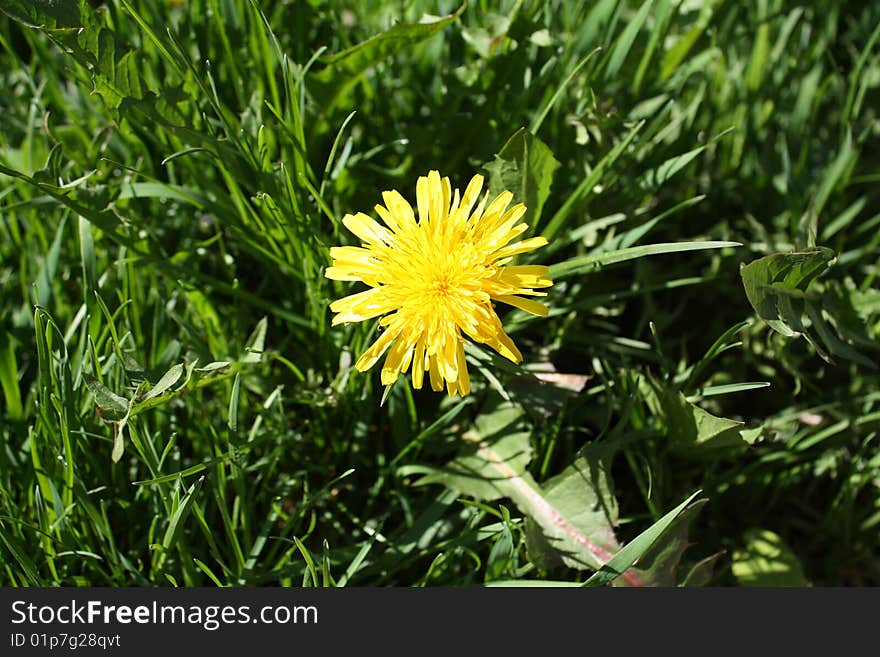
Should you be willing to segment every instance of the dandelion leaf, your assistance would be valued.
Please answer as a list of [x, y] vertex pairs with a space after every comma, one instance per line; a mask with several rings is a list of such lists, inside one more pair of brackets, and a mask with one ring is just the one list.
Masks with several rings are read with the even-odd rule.
[[520, 424], [524, 412], [518, 405], [503, 403], [487, 413], [481, 414], [474, 423], [474, 427], [464, 435], [467, 443], [463, 454], [446, 465], [420, 479], [418, 484], [441, 483], [461, 493], [483, 500], [493, 500], [510, 495], [517, 485], [532, 485], [522, 483], [524, 477], [531, 479], [525, 471], [532, 455], [528, 432]]
[[80, 26], [80, 13], [78, 0], [0, 0], [0, 10], [16, 20], [28, 26], [46, 29], [54, 29], [75, 28]]
[[490, 188], [495, 191], [506, 190], [513, 192], [515, 201], [524, 203], [527, 208], [527, 222], [531, 225], [536, 224], [544, 204], [549, 195], [554, 172], [560, 165], [547, 145], [523, 127], [511, 137], [492, 161], [483, 166], [490, 175]]
[[620, 548], [613, 529], [618, 520], [618, 505], [612, 491], [610, 472], [612, 454], [609, 450], [588, 446], [579, 455], [572, 464], [561, 473], [542, 484], [544, 509], [536, 509], [527, 517], [525, 528], [527, 548], [531, 560], [547, 571], [561, 563], [576, 569], [598, 569], [607, 559], [603, 552], [610, 556]]
[[788, 338], [803, 333], [800, 314], [795, 312], [795, 306], [803, 303], [805, 293], [811, 282], [831, 265], [835, 257], [833, 250], [823, 247], [800, 252], [773, 254], [759, 259], [741, 267], [740, 273], [748, 300], [760, 318], [776, 331]]
[[473, 429], [465, 434], [467, 445], [463, 454], [442, 468], [437, 469], [419, 480], [418, 484], [441, 483], [458, 492], [486, 501], [507, 497], [528, 517], [527, 538], [530, 558], [547, 569], [561, 562], [578, 569], [597, 569], [610, 558], [618, 546], [614, 536], [613, 526], [617, 517], [617, 505], [612, 493], [608, 473], [611, 452], [587, 449], [566, 470], [540, 486], [526, 470], [532, 455], [528, 433], [520, 423], [524, 414], [521, 406], [504, 402], [492, 406], [476, 420]]
[[671, 444], [679, 450], [694, 453], [721, 448], [736, 448], [754, 441], [755, 437], [746, 431], [742, 422], [716, 416], [694, 404], [690, 403], [680, 391], [669, 387], [650, 377], [641, 387], [649, 407], [661, 420]]
[[820, 293], [809, 290], [812, 282], [834, 264], [836, 256], [833, 251], [825, 247], [818, 247], [799, 252], [771, 254], [741, 267], [741, 277], [748, 300], [759, 317], [775, 331], [786, 337], [804, 337], [822, 358], [831, 363], [833, 355], [872, 368], [876, 367], [873, 361], [850, 345], [844, 335], [854, 333], [847, 325], [852, 319], [850, 314], [842, 313], [834, 282]]
[[[674, 586], [678, 583], [678, 570], [682, 556], [689, 544], [688, 537], [690, 525], [702, 507], [708, 500], [704, 498], [695, 500], [686, 506], [674, 519], [662, 534], [638, 560], [633, 572], [646, 584], [665, 587]], [[616, 579], [616, 584], [625, 585], [631, 583], [625, 578]]]

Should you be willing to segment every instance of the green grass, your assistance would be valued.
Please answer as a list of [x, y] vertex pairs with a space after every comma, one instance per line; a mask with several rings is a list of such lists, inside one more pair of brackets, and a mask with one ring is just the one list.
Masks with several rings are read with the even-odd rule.
[[[880, 326], [880, 9], [874, 4], [646, 0], [344, 3], [232, 0], [77, 2], [0, 0], [0, 585], [173, 585], [407, 586], [501, 584], [880, 585], [880, 379], [877, 368]], [[517, 367], [480, 347], [467, 349], [474, 391], [462, 400], [400, 383], [385, 391], [376, 369], [360, 374], [351, 365], [373, 338], [375, 322], [330, 327], [329, 302], [363, 287], [324, 279], [331, 245], [355, 243], [340, 219], [348, 211], [369, 211], [390, 188], [414, 201], [415, 178], [437, 168], [461, 189], [476, 171], [528, 204], [529, 232], [551, 242], [522, 260], [552, 265], [549, 318], [506, 310], [502, 319], [525, 357]]]

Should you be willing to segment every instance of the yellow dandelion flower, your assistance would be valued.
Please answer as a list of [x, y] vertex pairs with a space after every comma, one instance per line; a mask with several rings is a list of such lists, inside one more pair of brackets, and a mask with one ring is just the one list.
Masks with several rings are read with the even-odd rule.
[[427, 370], [433, 390], [442, 391], [444, 380], [449, 394], [469, 394], [470, 386], [463, 346], [463, 334], [477, 342], [487, 345], [517, 364], [523, 357], [503, 328], [492, 301], [498, 301], [540, 316], [548, 314], [546, 305], [522, 296], [547, 296], [536, 289], [551, 286], [548, 267], [536, 265], [508, 266], [513, 256], [533, 250], [548, 243], [542, 236], [509, 243], [527, 229], [526, 223], [518, 223], [527, 208], [521, 203], [507, 209], [514, 195], [505, 190], [488, 203], [489, 191], [477, 202], [483, 186], [483, 176], [474, 176], [461, 196], [451, 188], [449, 179], [434, 171], [418, 179], [416, 187], [418, 222], [410, 204], [396, 191], [383, 192], [384, 205], [374, 206], [385, 227], [363, 213], [346, 214], [342, 223], [363, 242], [361, 247], [345, 246], [331, 248], [332, 265], [324, 272], [328, 279], [365, 282], [371, 289], [334, 301], [329, 307], [335, 314], [332, 325], [361, 321], [384, 315], [379, 324], [385, 329], [355, 364], [358, 371], [367, 371], [390, 348], [381, 371], [382, 385], [390, 385], [411, 366], [413, 388], [421, 388]]

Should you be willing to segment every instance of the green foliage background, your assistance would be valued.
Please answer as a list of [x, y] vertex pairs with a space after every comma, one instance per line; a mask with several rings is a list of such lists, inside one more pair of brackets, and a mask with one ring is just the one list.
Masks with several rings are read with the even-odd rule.
[[[0, 584], [7, 585], [464, 585], [488, 583], [667, 585], [880, 585], [880, 391], [877, 374], [880, 250], [880, 6], [870, 2], [531, 0], [468, 3], [209, 0], [99, 2], [0, 0]], [[461, 189], [478, 170], [528, 204], [530, 233], [551, 239], [531, 260], [553, 266], [548, 319], [505, 310], [504, 321], [526, 358], [516, 367], [479, 348], [468, 349], [475, 392], [461, 401], [399, 384], [383, 391], [376, 372], [357, 373], [351, 364], [374, 337], [374, 323], [330, 328], [329, 302], [361, 288], [323, 279], [330, 245], [355, 243], [339, 221], [347, 211], [369, 210], [391, 188], [413, 199], [416, 177], [437, 168]]]

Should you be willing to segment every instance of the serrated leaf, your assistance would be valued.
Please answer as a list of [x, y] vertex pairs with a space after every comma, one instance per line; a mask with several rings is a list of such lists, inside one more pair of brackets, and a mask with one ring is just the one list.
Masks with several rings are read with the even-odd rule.
[[[661, 586], [668, 587], [676, 585], [678, 580], [677, 571], [682, 554], [689, 545], [688, 538], [689, 526], [701, 508], [709, 500], [699, 499], [688, 505], [673, 521], [653, 544], [638, 560], [635, 570], [645, 582], [653, 586]], [[621, 578], [617, 583], [626, 584], [628, 580]]]
[[800, 300], [812, 281], [830, 267], [835, 258], [835, 254], [830, 248], [821, 247], [805, 251], [789, 253], [778, 253], [766, 256], [741, 267], [740, 273], [747, 298], [758, 316], [773, 329], [788, 337], [800, 334], [802, 326], [799, 315], [794, 314], [791, 304], [793, 298]]
[[627, 544], [604, 565], [585, 582], [584, 586], [601, 586], [607, 584], [624, 575], [641, 557], [647, 553], [653, 546], [675, 522], [680, 515], [702, 491], [698, 490]]
[[490, 188], [496, 193], [506, 189], [514, 193], [514, 200], [526, 204], [528, 223], [534, 225], [539, 217], [544, 204], [549, 195], [554, 172], [560, 166], [550, 149], [538, 138], [524, 128], [520, 128], [507, 142], [491, 162], [484, 165], [490, 177]]
[[[771, 254], [741, 267], [741, 277], [747, 298], [758, 316], [775, 331], [786, 337], [805, 337], [821, 357], [830, 362], [830, 354], [856, 362], [867, 367], [877, 367], [873, 362], [844, 341], [826, 319], [825, 314], [832, 315], [832, 309], [839, 308], [833, 284], [820, 295], [810, 292], [809, 288], [812, 282], [832, 265], [836, 257], [833, 251], [823, 246], [799, 252]], [[810, 321], [808, 326], [805, 317]]]
[[667, 434], [673, 445], [682, 448], [720, 448], [741, 446], [746, 443], [741, 433], [744, 423], [713, 415], [694, 404], [690, 403], [680, 391], [673, 389], [654, 379], [647, 379], [647, 384], [642, 386], [646, 401], [654, 413], [661, 417]]
[[765, 529], [754, 529], [746, 532], [744, 536], [744, 547], [733, 552], [732, 572], [742, 586], [759, 587], [797, 587], [810, 586], [799, 559], [777, 534]]
[[0, 0], [0, 10], [7, 14], [12, 18], [31, 27], [48, 29], [75, 28], [81, 26], [79, 0]]

